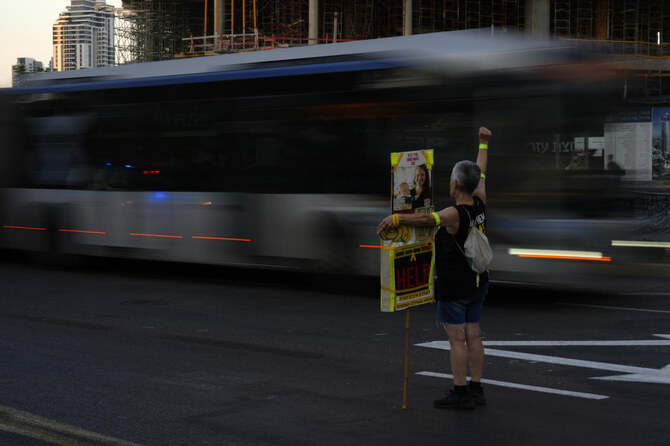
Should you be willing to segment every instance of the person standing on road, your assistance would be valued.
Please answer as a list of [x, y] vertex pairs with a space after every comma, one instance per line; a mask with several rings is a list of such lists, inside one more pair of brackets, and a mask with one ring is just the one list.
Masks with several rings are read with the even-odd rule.
[[[467, 160], [456, 163], [452, 171], [450, 182], [450, 195], [455, 201], [455, 205], [430, 214], [392, 214], [383, 219], [377, 230], [378, 235], [398, 225], [423, 226], [439, 226], [435, 236], [436, 274], [437, 322], [445, 327], [451, 347], [450, 356], [454, 385], [445, 398], [433, 401], [436, 408], [472, 409], [477, 405], [485, 405], [486, 401], [481, 383], [484, 359], [484, 351], [479, 323], [483, 304], [488, 293], [488, 273], [477, 274], [470, 267], [464, 254], [464, 245], [470, 226], [475, 226], [486, 233], [486, 199], [485, 176], [488, 160], [488, 144], [492, 134], [488, 128], [481, 127], [478, 132], [480, 144], [476, 163]], [[469, 364], [471, 380], [467, 383], [467, 370]]]

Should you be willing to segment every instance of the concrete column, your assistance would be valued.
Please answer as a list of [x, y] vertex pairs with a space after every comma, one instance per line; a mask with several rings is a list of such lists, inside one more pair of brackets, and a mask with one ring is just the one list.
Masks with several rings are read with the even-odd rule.
[[[309, 39], [319, 39], [319, 28], [318, 24], [319, 18], [318, 4], [318, 0], [309, 0], [308, 25], [308, 35]], [[316, 44], [319, 42], [315, 40], [310, 40], [308, 44]]]
[[527, 33], [534, 37], [543, 38], [548, 38], [550, 35], [550, 0], [526, 0], [525, 17], [525, 28]]
[[226, 32], [224, 28], [225, 1], [226, 0], [217, 0], [217, 15], [218, 21], [216, 27], [217, 31], [218, 29], [217, 35], [221, 35], [221, 34]]
[[413, 0], [404, 0], [404, 12], [403, 16], [404, 20], [404, 30], [403, 35], [407, 36], [412, 35], [412, 29], [413, 25], [412, 20]]

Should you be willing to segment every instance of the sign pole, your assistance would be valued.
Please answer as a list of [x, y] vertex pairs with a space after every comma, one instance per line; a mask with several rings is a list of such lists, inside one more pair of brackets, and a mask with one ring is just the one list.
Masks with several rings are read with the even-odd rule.
[[407, 409], [408, 380], [409, 376], [409, 360], [410, 338], [410, 307], [406, 311], [406, 337], [405, 360], [404, 388], [403, 391], [403, 398], [402, 411]]
[[433, 227], [414, 227], [410, 225], [399, 225], [399, 214], [432, 213], [433, 207], [431, 172], [434, 164], [433, 150], [420, 150], [416, 151], [391, 153], [392, 176], [391, 195], [391, 211], [393, 215], [393, 227], [388, 227], [381, 235], [381, 312], [393, 312], [406, 309], [406, 336], [402, 411], [407, 409], [409, 374], [410, 330], [410, 307], [423, 304], [434, 302], [433, 270], [434, 262]]

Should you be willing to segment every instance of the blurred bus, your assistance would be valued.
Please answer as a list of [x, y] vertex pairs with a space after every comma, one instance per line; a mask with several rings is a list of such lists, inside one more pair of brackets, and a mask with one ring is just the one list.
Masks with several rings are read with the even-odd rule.
[[[658, 262], [665, 251], [617, 251], [610, 241], [635, 239], [632, 207], [618, 175], [604, 169], [602, 155], [576, 147], [580, 138], [602, 138], [604, 118], [622, 98], [623, 84], [615, 68], [557, 43], [532, 41], [518, 36], [476, 30], [331, 44], [32, 76], [25, 87], [5, 90], [0, 95], [0, 187], [0, 246], [7, 249], [368, 275], [379, 275], [378, 222], [390, 212], [390, 153], [426, 149], [435, 150], [434, 188], [436, 207], [449, 206], [449, 175], [455, 161], [476, 158], [478, 126], [485, 125], [493, 131], [487, 177], [490, 239], [495, 250], [492, 280], [585, 287], [631, 271], [631, 266]], [[577, 170], [565, 169], [573, 162], [581, 164]]]

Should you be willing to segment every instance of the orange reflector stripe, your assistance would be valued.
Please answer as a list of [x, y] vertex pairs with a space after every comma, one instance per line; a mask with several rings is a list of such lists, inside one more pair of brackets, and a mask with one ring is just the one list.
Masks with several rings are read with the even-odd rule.
[[193, 239], [198, 239], [215, 240], [234, 241], [251, 242], [251, 239], [231, 238], [217, 237], [197, 236], [192, 236]]
[[68, 229], [59, 229], [59, 232], [81, 233], [86, 234], [98, 234], [105, 235], [106, 233], [107, 232], [95, 231], [76, 230]]
[[29, 227], [17, 226], [3, 225], [3, 228], [12, 229], [17, 229], [32, 230], [45, 231], [46, 229], [47, 228]]
[[381, 245], [359, 245], [359, 247], [364, 248], [375, 248], [380, 249], [381, 247]]
[[171, 235], [151, 234], [129, 233], [131, 234], [128, 235], [133, 236], [151, 237], [166, 238], [172, 238], [179, 239], [183, 238], [183, 236]]
[[611, 257], [604, 257], [606, 256], [596, 258], [594, 257], [567, 256], [549, 255], [538, 255], [518, 254], [518, 257], [529, 258], [538, 258], [555, 259], [578, 260], [599, 261], [603, 261], [607, 262], [611, 261]]

